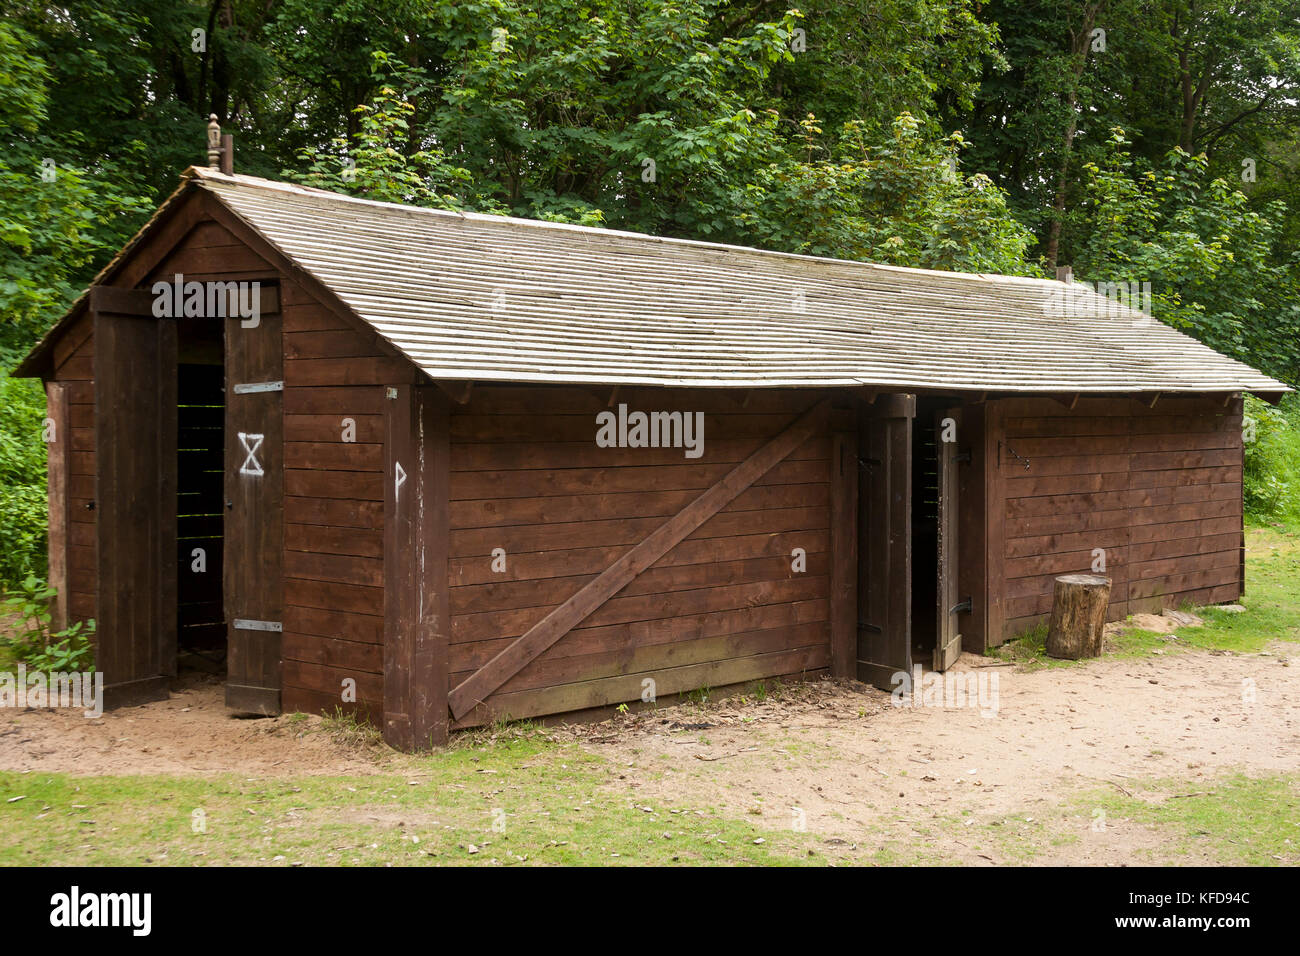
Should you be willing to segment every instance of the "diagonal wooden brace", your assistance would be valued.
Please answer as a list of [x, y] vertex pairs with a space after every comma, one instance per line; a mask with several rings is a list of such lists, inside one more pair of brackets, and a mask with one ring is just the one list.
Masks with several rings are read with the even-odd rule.
[[447, 698], [453, 716], [460, 719], [642, 573], [826, 425], [830, 400], [822, 400], [632, 549], [453, 689]]

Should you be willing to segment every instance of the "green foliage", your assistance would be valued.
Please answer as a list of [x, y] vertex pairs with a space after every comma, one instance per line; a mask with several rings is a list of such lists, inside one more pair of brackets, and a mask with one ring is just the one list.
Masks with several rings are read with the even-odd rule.
[[764, 245], [788, 251], [924, 268], [1037, 275], [1037, 268], [1025, 261], [1025, 252], [1034, 237], [1009, 214], [1003, 193], [981, 174], [964, 177], [959, 174], [959, 151], [964, 143], [959, 133], [938, 141], [923, 134], [915, 117], [907, 113], [895, 119], [888, 134], [873, 135], [860, 123], [847, 123], [832, 150], [823, 147], [814, 117], [804, 119], [806, 153], [818, 157], [767, 166], [732, 204], [739, 230], [764, 237]]
[[1300, 384], [1300, 273], [1295, 269], [1298, 259], [1279, 263], [1273, 256], [1284, 206], [1276, 201], [1260, 211], [1251, 207], [1245, 195], [1220, 178], [1212, 178], [1207, 159], [1175, 148], [1158, 165], [1132, 157], [1124, 131], [1113, 129], [1106, 154], [1084, 165], [1084, 196], [1073, 217], [1086, 223], [1088, 237], [1079, 250], [1075, 274], [1094, 281], [1151, 282], [1154, 316], [1217, 349], [1284, 380]]
[[1244, 482], [1244, 502], [1247, 513], [1258, 518], [1268, 518], [1290, 521], [1300, 521], [1300, 397], [1292, 392], [1276, 408], [1249, 395], [1246, 399], [1243, 432], [1245, 457]]
[[[381, 84], [369, 103], [355, 107], [360, 125], [351, 143], [347, 137], [335, 137], [328, 150], [316, 146], [304, 147], [301, 152], [306, 171], [285, 170], [283, 176], [307, 185], [382, 201], [449, 209], [465, 208], [455, 193], [472, 183], [470, 171], [447, 164], [443, 151], [436, 147], [403, 152], [410, 135], [410, 120], [416, 109], [408, 99], [425, 93], [418, 71], [403, 67], [381, 50], [373, 54], [374, 73]], [[390, 83], [403, 83], [406, 91], [400, 95]]]
[[96, 631], [93, 619], [84, 625], [80, 620], [60, 631], [52, 632], [50, 605], [57, 592], [44, 581], [32, 574], [19, 581], [18, 590], [5, 599], [2, 606], [17, 617], [18, 626], [9, 637], [10, 648], [15, 658], [43, 671], [94, 671], [94, 656], [90, 636]]
[[42, 429], [45, 412], [44, 394], [38, 381], [6, 378], [0, 372], [0, 545], [0, 589], [16, 582], [29, 573], [44, 573], [47, 511], [46, 504], [46, 460]]

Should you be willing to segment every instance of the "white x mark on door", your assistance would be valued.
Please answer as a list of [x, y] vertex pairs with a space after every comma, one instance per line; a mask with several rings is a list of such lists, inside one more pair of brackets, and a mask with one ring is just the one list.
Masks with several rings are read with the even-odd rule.
[[240, 475], [257, 476], [263, 476], [264, 472], [256, 457], [256, 453], [264, 439], [264, 434], [238, 433], [238, 437], [247, 455], [239, 471]]

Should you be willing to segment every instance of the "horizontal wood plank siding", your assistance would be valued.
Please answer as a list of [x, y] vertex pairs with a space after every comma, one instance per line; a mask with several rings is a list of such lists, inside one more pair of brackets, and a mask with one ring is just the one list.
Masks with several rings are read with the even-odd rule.
[[[383, 540], [383, 409], [385, 386], [412, 381], [416, 370], [386, 353], [376, 337], [320, 303], [297, 284], [281, 280], [285, 388], [283, 393], [285, 485], [283, 700], [285, 710], [354, 711], [382, 727], [384, 603]], [[344, 681], [355, 681], [356, 703], [343, 700]]]
[[1046, 398], [1011, 398], [998, 403], [1004, 426], [998, 440], [1000, 500], [989, 504], [1003, 515], [1004, 640], [1048, 619], [1054, 576], [1092, 570], [1096, 548], [1105, 552], [1105, 574], [1113, 580], [1108, 619], [1190, 603], [1235, 601], [1241, 594], [1242, 458], [1240, 400], [1165, 396], [1152, 407], [1127, 398], [1081, 398], [1073, 408]]
[[[642, 388], [619, 390], [576, 387], [479, 386], [465, 405], [452, 406], [449, 561], [451, 622], [450, 683], [454, 688], [784, 429], [819, 396], [791, 390], [746, 392]], [[657, 695], [789, 674], [823, 672], [829, 665], [830, 434], [826, 430], [807, 441], [506, 682], [456, 726], [471, 726], [499, 716], [523, 717], [585, 709], [641, 699], [644, 679], [654, 679]], [[687, 459], [682, 448], [603, 448], [596, 445], [596, 415], [623, 403], [631, 410], [704, 412], [703, 455]], [[807, 553], [806, 571], [793, 572], [791, 552], [799, 547]], [[493, 550], [505, 552], [505, 570], [493, 570]]]
[[51, 500], [51, 507], [66, 507], [67, 588], [66, 611], [69, 622], [95, 618], [97, 585], [94, 499], [96, 468], [94, 415], [93, 320], [88, 313], [69, 329], [54, 347], [54, 372], [51, 380], [65, 383], [70, 447], [66, 488], [67, 498], [66, 506]]

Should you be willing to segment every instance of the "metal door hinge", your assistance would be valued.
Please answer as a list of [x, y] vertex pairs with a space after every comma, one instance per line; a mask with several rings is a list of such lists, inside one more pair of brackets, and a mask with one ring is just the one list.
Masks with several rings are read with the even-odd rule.
[[283, 630], [281, 622], [275, 621], [236, 619], [232, 622], [234, 628], [244, 630], [249, 630], [279, 632]]

